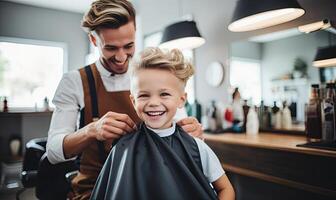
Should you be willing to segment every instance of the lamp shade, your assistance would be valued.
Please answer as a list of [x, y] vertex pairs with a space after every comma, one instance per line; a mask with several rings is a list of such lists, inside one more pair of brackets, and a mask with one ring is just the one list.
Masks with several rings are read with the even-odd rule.
[[328, 46], [330, 47], [319, 48], [316, 54], [315, 58], [313, 62], [313, 66], [318, 67], [327, 67], [336, 66], [336, 46]]
[[238, 0], [231, 22], [228, 27], [229, 30], [233, 32], [239, 32], [250, 31], [268, 27], [276, 25], [293, 20], [301, 16], [305, 13], [304, 9], [300, 6], [296, 0], [260, 0], [256, 1], [248, 0]]
[[182, 21], [170, 25], [165, 28], [162, 36], [161, 43], [158, 47], [163, 48], [171, 49], [176, 48], [181, 50], [186, 49], [193, 49], [198, 47], [204, 44], [205, 43], [205, 39], [201, 37], [201, 36], [196, 25], [195, 21]]

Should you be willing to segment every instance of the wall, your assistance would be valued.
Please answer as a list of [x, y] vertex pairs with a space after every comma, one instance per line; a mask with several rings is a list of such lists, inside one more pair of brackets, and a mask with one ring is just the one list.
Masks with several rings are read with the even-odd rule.
[[325, 18], [336, 19], [334, 9], [336, 6], [336, 1], [332, 0], [322, 0], [318, 2], [315, 0], [299, 0], [299, 2], [306, 11], [305, 15], [291, 22], [261, 30], [242, 33], [233, 33], [228, 31], [227, 27], [230, 22], [234, 9], [235, 4], [238, 0], [211, 0], [207, 1], [203, 0], [137, 0], [136, 2], [138, 13], [142, 19], [142, 28], [143, 34], [146, 34], [163, 29], [167, 25], [172, 22], [177, 20], [182, 16], [188, 14], [192, 14], [202, 35], [206, 40], [206, 44], [195, 50], [196, 62], [196, 77], [197, 85], [196, 87], [198, 100], [202, 103], [207, 103], [212, 99], [225, 102], [229, 100], [229, 93], [228, 89], [229, 85], [229, 70], [226, 71], [226, 78], [224, 82], [220, 87], [214, 88], [206, 84], [204, 75], [207, 66], [213, 61], [218, 60], [222, 62], [228, 67], [229, 51], [230, 43], [248, 38], [254, 36], [272, 32], [291, 28], [300, 25], [317, 21]]
[[241, 42], [236, 42], [231, 45], [230, 52], [230, 57], [235, 57], [246, 58], [254, 60], [261, 60], [262, 52], [262, 46], [261, 44], [256, 42], [240, 41]]
[[87, 37], [85, 33], [80, 26], [80, 22], [82, 18], [82, 14], [68, 12], [49, 9], [0, 1], [0, 36], [7, 37], [16, 37], [20, 38], [59, 42], [66, 43], [68, 52], [68, 69], [70, 70], [78, 68], [84, 65], [85, 56], [88, 52], [89, 45]]
[[[319, 83], [320, 81], [318, 68], [311, 66], [316, 53], [318, 47], [328, 46], [328, 33], [324, 31], [320, 31], [314, 33], [297, 35], [297, 36], [287, 38], [265, 43], [262, 46], [263, 53], [262, 56], [262, 78], [263, 86], [262, 84], [263, 95], [265, 98], [266, 102], [270, 103], [277, 99], [272, 99], [272, 95], [270, 89], [272, 84], [271, 80], [278, 78], [283, 75], [290, 73], [293, 69], [295, 59], [300, 58], [307, 63], [309, 83]], [[308, 93], [307, 95], [304, 101], [308, 101]], [[307, 91], [309, 91], [309, 84], [307, 86]]]

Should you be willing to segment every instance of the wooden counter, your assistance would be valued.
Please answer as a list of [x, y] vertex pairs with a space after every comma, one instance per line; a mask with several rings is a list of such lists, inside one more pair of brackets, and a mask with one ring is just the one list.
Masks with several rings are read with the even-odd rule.
[[332, 151], [319, 149], [300, 147], [295, 146], [297, 145], [306, 143], [307, 141], [306, 137], [302, 136], [270, 133], [261, 133], [256, 135], [238, 134], [228, 133], [223, 134], [219, 134], [215, 135], [211, 134], [205, 134], [206, 141], [215, 141], [224, 143], [241, 145], [254, 147], [280, 150], [308, 154], [319, 155], [324, 156], [328, 156], [336, 158], [336, 151]]
[[[236, 134], [226, 133], [213, 135], [209, 134], [205, 134], [205, 142], [212, 148], [219, 158], [225, 170], [232, 173], [253, 178], [274, 184], [280, 185], [286, 188], [292, 188], [289, 190], [297, 190], [303, 194], [302, 199], [332, 199], [336, 198], [336, 152], [332, 151], [308, 148], [300, 147], [296, 147], [297, 144], [302, 144], [307, 142], [304, 136], [278, 134], [270, 133], [261, 133], [257, 135]], [[284, 195], [288, 189], [277, 190], [282, 198], [291, 199]], [[263, 200], [268, 198], [259, 198]]]

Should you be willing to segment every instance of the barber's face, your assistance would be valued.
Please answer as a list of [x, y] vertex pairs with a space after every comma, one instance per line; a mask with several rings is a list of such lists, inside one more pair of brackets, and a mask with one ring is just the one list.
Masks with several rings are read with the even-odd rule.
[[108, 28], [106, 29], [102, 29], [89, 36], [94, 45], [98, 47], [100, 55], [100, 59], [104, 67], [109, 71], [116, 74], [122, 74], [128, 71], [129, 59], [133, 56], [135, 49], [135, 27], [133, 22], [129, 22], [128, 24], [122, 26], [117, 29]]

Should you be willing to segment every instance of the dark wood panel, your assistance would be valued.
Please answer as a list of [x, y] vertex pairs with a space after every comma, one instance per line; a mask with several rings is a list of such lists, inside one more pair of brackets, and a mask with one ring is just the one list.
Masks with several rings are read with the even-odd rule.
[[[336, 159], [331, 157], [322, 156], [305, 154], [271, 149], [259, 148], [213, 141], [206, 141], [215, 152], [225, 167], [225, 163], [230, 165], [236, 167], [279, 178], [289, 180], [289, 186], [295, 186], [295, 184], [290, 184], [290, 181], [305, 185], [307, 185], [306, 189], [315, 192], [320, 193], [324, 191], [329, 191], [327, 195], [336, 196]], [[315, 191], [313, 187], [317, 188]]]
[[251, 177], [245, 176], [230, 172], [226, 172], [229, 178], [234, 187], [236, 194], [236, 200], [330, 200], [334, 199], [333, 197], [322, 195], [315, 193], [290, 187], [287, 186], [266, 181]]

